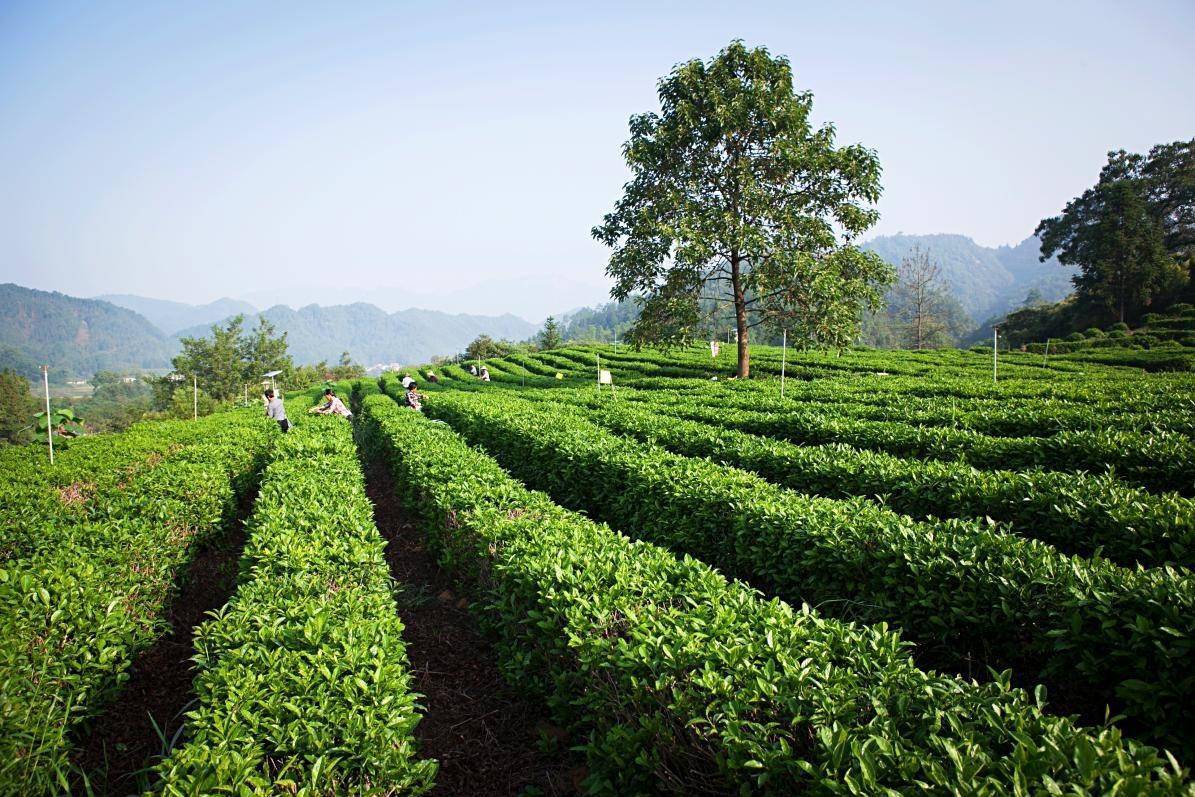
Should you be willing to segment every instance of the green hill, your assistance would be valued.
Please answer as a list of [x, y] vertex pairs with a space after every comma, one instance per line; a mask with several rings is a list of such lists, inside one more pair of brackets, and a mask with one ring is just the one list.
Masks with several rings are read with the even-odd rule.
[[168, 367], [170, 358], [178, 346], [140, 314], [104, 301], [71, 297], [60, 293], [29, 289], [9, 283], [0, 285], [0, 367], [11, 367], [35, 378], [40, 364], [49, 364], [57, 373], [68, 376], [89, 376], [98, 370], [136, 370]]

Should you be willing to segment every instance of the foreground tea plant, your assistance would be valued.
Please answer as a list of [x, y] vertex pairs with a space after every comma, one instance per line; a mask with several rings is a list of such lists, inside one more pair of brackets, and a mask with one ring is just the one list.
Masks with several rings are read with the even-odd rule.
[[[162, 618], [175, 592], [175, 585], [198, 547], [221, 532], [234, 517], [239, 499], [252, 490], [274, 431], [255, 411], [220, 413], [193, 423], [195, 434], [186, 446], [136, 477], [135, 485], [113, 493], [96, 520], [79, 520], [45, 530], [54, 541], [0, 567], [0, 793], [18, 795], [61, 793], [70, 789], [71, 734], [119, 691], [134, 657], [165, 632]], [[96, 438], [95, 447], [107, 442], [120, 449], [120, 437]], [[167, 438], [176, 426], [165, 423], [158, 431]]]
[[159, 792], [170, 795], [219, 794], [419, 794], [431, 787], [436, 763], [418, 758], [413, 732], [418, 717], [389, 574], [348, 424], [339, 418], [303, 417], [281, 441], [265, 476], [248, 525], [248, 540], [241, 564], [241, 584], [227, 606], [199, 628], [195, 638], [198, 706], [187, 715], [186, 742], [157, 767]]

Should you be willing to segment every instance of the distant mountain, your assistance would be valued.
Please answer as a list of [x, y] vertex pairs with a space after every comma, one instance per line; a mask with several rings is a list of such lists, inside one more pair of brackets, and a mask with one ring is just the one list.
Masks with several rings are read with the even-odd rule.
[[252, 314], [257, 312], [257, 308], [246, 302], [225, 297], [203, 305], [197, 305], [125, 294], [110, 294], [94, 297], [131, 310], [142, 315], [167, 335], [199, 325], [209, 324], [237, 314]]
[[609, 289], [605, 287], [558, 276], [554, 277], [516, 277], [489, 280], [444, 291], [428, 291], [417, 285], [361, 287], [347, 286], [326, 286], [283, 283], [274, 288], [245, 294], [243, 298], [263, 308], [280, 304], [296, 308], [317, 302], [322, 305], [349, 304], [367, 298], [370, 303], [388, 312], [409, 308], [426, 308], [451, 313], [461, 313], [488, 316], [510, 313], [539, 325], [547, 316], [563, 307], [581, 307], [602, 301]]
[[[488, 316], [456, 314], [414, 309], [388, 313], [371, 304], [356, 303], [330, 306], [309, 305], [297, 310], [279, 304], [260, 313], [246, 316], [246, 327], [256, 326], [259, 315], [275, 325], [279, 332], [286, 332], [291, 357], [298, 363], [335, 362], [346, 349], [357, 362], [367, 365], [397, 362], [403, 363], [426, 362], [433, 356], [452, 354], [462, 350], [478, 335], [487, 334], [494, 338], [523, 339], [537, 331], [538, 327], [514, 315]], [[207, 336], [210, 332], [210, 324], [179, 331], [176, 337]]]
[[1036, 290], [1044, 301], [1058, 301], [1072, 290], [1070, 279], [1075, 270], [1060, 265], [1054, 257], [1044, 262], [1038, 262], [1040, 243], [1033, 235], [1015, 246], [992, 248], [981, 246], [966, 236], [949, 234], [919, 235], [880, 236], [864, 244], [863, 248], [876, 252], [887, 262], [897, 265], [918, 246], [942, 267], [942, 278], [949, 284], [950, 291], [974, 320], [981, 321], [1020, 305], [1030, 291]]
[[169, 360], [178, 346], [144, 317], [130, 310], [99, 300], [74, 298], [60, 293], [29, 289], [9, 283], [0, 285], [0, 367], [12, 367], [25, 371], [47, 364], [60, 374], [83, 377], [92, 375], [97, 370], [137, 370], [169, 367]]

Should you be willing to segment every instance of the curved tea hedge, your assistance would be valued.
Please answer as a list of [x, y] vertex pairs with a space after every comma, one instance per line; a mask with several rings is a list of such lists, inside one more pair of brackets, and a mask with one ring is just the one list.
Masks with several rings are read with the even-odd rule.
[[1178, 768], [1110, 728], [1089, 731], [1046, 714], [1004, 678], [980, 685], [915, 669], [904, 644], [884, 627], [854, 626], [768, 600], [690, 557], [679, 558], [656, 546], [634, 541], [568, 511], [511, 479], [492, 459], [469, 447], [458, 435], [381, 395], [360, 400], [362, 443], [391, 466], [408, 506], [424, 518], [433, 550], [474, 590], [476, 607], [497, 636], [505, 671], [520, 687], [543, 694], [564, 723], [586, 732], [591, 771], [586, 784], [593, 793], [880, 794], [1026, 794], [1058, 791], [1142, 794], [1188, 792]]
[[1135, 731], [1186, 750], [1195, 749], [1195, 734], [1186, 707], [1195, 696], [1195, 576], [1169, 569], [1137, 571], [1061, 555], [1051, 547], [964, 521], [920, 523], [860, 499], [844, 501], [808, 497], [785, 490], [743, 471], [669, 453], [608, 433], [561, 405], [535, 404], [502, 394], [439, 393], [424, 406], [429, 415], [448, 421], [469, 440], [482, 445], [518, 476], [562, 502], [650, 540], [693, 555], [792, 602], [806, 602], [847, 617], [896, 622], [923, 647], [923, 658], [965, 672], [971, 666], [1015, 667], [1021, 677], [1045, 683], [1094, 714], [1108, 701], [1130, 717]]
[[588, 418], [613, 431], [662, 446], [681, 455], [707, 457], [755, 472], [776, 483], [795, 490], [834, 498], [875, 497], [894, 510], [916, 517], [986, 517], [1009, 522], [1020, 534], [1047, 542], [1067, 552], [1090, 555], [1097, 551], [1120, 564], [1154, 566], [1172, 563], [1189, 568], [1195, 565], [1195, 501], [1172, 494], [1157, 495], [1122, 483], [1107, 475], [1068, 474], [1051, 471], [980, 471], [968, 465], [941, 461], [918, 461], [842, 445], [800, 446], [784, 441], [652, 412], [638, 405], [609, 401], [587, 407]]

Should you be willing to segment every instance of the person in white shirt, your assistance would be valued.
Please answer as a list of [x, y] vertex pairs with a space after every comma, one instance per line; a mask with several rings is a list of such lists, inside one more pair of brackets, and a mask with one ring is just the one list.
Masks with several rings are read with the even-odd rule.
[[414, 381], [411, 376], [404, 374], [401, 381], [402, 385], [405, 390], [409, 388], [411, 383]]
[[309, 413], [326, 414], [336, 414], [348, 419], [352, 420], [352, 413], [335, 394], [332, 389], [326, 389], [324, 395], [326, 402], [323, 406], [316, 406], [309, 409]]

